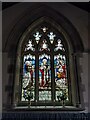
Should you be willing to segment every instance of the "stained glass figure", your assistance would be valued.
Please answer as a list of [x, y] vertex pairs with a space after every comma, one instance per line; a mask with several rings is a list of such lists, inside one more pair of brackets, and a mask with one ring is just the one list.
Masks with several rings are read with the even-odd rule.
[[[45, 54], [41, 55], [39, 57], [39, 91], [40, 89], [39, 94], [39, 100], [50, 100], [51, 98], [51, 76], [50, 61], [50, 56]], [[47, 94], [48, 92], [48, 96]]]
[[56, 45], [55, 44], [56, 48], [55, 47], [54, 51], [58, 51], [59, 49], [65, 51], [65, 50], [63, 46], [63, 44], [62, 44], [60, 39], [59, 38], [57, 42], [59, 43]]
[[57, 54], [59, 55], [55, 55], [54, 58], [54, 65], [55, 73], [55, 77], [56, 91], [56, 100], [58, 100], [58, 96], [62, 94], [61, 93], [63, 90], [66, 91], [67, 98], [68, 100], [68, 89], [67, 80], [67, 76], [66, 63], [66, 59], [65, 55]]
[[52, 44], [53, 44], [54, 38], [57, 36], [52, 32], [51, 32], [46, 36], [48, 36], [51, 43]]
[[32, 36], [34, 36], [37, 43], [37, 45], [42, 35], [38, 32], [35, 32], [37, 33]]
[[46, 27], [41, 28], [43, 31], [44, 33], [49, 29]]
[[28, 43], [25, 48], [25, 51], [30, 50], [35, 51], [34, 45], [32, 44], [32, 40], [29, 40]]
[[34, 56], [30, 54], [28, 55], [24, 55], [23, 60], [23, 72], [22, 87], [22, 101], [26, 101], [30, 98], [28, 97], [32, 97], [32, 100], [34, 100], [35, 90], [34, 92], [35, 86], [35, 56]]
[[45, 51], [50, 51], [50, 49], [48, 47], [47, 41], [45, 40], [43, 40], [41, 46], [40, 51], [47, 50]]

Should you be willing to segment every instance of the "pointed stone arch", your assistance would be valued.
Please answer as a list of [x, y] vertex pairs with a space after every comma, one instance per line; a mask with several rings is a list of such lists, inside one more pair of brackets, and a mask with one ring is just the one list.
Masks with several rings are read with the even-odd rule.
[[[13, 55], [14, 59], [17, 59], [18, 63], [16, 61], [16, 66], [15, 73], [17, 70], [18, 74], [15, 76], [19, 78], [20, 62], [20, 47], [23, 45], [19, 42], [21, 42], [23, 43], [25, 36], [30, 32], [31, 26], [33, 26], [32, 27], [42, 23], [44, 21], [49, 22], [49, 24], [52, 20], [52, 26], [54, 27], [59, 25], [58, 29], [66, 39], [65, 38], [68, 48], [69, 48], [70, 58], [71, 54], [75, 55], [79, 52], [83, 52], [84, 50], [84, 48], [80, 37], [77, 31], [71, 23], [71, 22], [68, 21], [66, 17], [65, 17], [61, 14], [56, 11], [48, 6], [43, 4], [44, 5], [40, 4], [42, 5], [33, 6], [31, 10], [30, 8], [23, 14], [23, 12], [20, 17], [13, 26], [13, 28], [8, 37], [8, 40], [6, 42], [5, 47], [4, 47], [7, 52], [8, 50], [8, 54], [12, 53], [11, 54], [12, 57]], [[76, 104], [76, 102], [80, 103], [79, 97], [78, 96], [80, 95], [74, 95], [77, 96], [76, 101], [75, 99], [74, 104]], [[74, 67], [71, 66], [70, 68], [71, 70], [71, 75], [73, 70], [76, 64], [77, 63], [74, 63]], [[18, 86], [15, 83], [16, 77], [14, 80], [14, 85]], [[72, 63], [72, 62], [74, 58], [72, 58], [70, 62]], [[77, 79], [77, 75], [75, 75], [75, 79]], [[77, 74], [75, 69], [75, 74]], [[13, 51], [10, 50], [13, 48]], [[74, 89], [73, 94], [75, 91]], [[74, 78], [74, 76], [71, 77]], [[16, 86], [15, 89], [17, 88]], [[28, 27], [29, 25], [30, 27]], [[73, 82], [72, 84], [74, 84]], [[31, 14], [30, 12], [31, 11]]]

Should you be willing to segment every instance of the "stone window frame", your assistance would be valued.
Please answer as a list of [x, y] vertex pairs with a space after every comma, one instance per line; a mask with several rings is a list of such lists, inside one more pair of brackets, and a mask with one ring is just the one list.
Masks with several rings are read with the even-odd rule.
[[[72, 100], [72, 104], [74, 105], [67, 107], [69, 108], [57, 108], [60, 110], [81, 110], [80, 92], [79, 90], [77, 70], [76, 66], [78, 66], [75, 64], [78, 64], [77, 59], [77, 55], [74, 51], [74, 49], [70, 40], [71, 40], [70, 36], [68, 34], [60, 25], [61, 24], [56, 23], [55, 21], [48, 17], [44, 17], [46, 16], [42, 17], [37, 20], [30, 25], [29, 26], [22, 35], [19, 41], [17, 51], [16, 57], [17, 55], [16, 64], [15, 74], [14, 87], [13, 103], [14, 108], [17, 108], [18, 100], [18, 99], [17, 95], [20, 94], [21, 94], [19, 90], [19, 81], [20, 77], [21, 63], [21, 50], [23, 43], [25, 39], [25, 37], [29, 36], [27, 35], [31, 33], [29, 32], [33, 30], [32, 29], [38, 25], [43, 23], [44, 22], [48, 22], [46, 23], [52, 24], [52, 26], [56, 28], [64, 37], [66, 41], [65, 41], [67, 44], [69, 53], [68, 56], [69, 60], [68, 58], [70, 64], [69, 68], [71, 83], [69, 87], [71, 88]], [[20, 103], [20, 106], [22, 106], [22, 103]]]

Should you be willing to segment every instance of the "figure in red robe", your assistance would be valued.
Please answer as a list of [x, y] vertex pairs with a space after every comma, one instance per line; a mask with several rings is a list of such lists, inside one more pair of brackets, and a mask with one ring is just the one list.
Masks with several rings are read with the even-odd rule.
[[42, 73], [42, 77], [41, 80], [42, 78], [40, 85], [42, 88], [44, 85], [44, 69], [40, 69], [41, 75]]
[[41, 73], [41, 76], [40, 87], [44, 87], [48, 85], [49, 77], [49, 69], [47, 63], [47, 59], [43, 59], [43, 61], [41, 62], [43, 62], [40, 68], [39, 69]]

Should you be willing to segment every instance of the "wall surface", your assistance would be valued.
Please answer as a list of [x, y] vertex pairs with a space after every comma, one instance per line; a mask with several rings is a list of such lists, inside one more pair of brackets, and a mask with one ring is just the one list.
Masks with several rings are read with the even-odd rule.
[[[11, 35], [14, 28], [18, 31], [21, 32], [17, 29], [18, 27], [15, 28], [15, 25], [16, 27], [17, 23], [20, 23], [20, 21], [23, 17], [27, 15], [27, 10], [31, 15], [31, 11], [29, 11], [34, 9], [34, 7], [40, 6], [38, 7], [45, 5], [56, 11], [61, 14], [68, 20], [71, 22], [71, 23], [75, 28], [79, 34], [82, 41], [84, 47], [84, 51], [83, 53], [79, 53], [79, 61], [80, 67], [79, 65], [78, 69], [80, 72], [80, 79], [81, 77], [80, 84], [81, 82], [80, 90], [82, 91], [81, 95], [84, 101], [85, 109], [84, 113], [85, 112], [88, 112], [88, 50], [90, 49], [88, 45], [88, 14], [87, 12], [80, 9], [68, 3], [48, 3], [43, 3], [39, 5], [40, 4], [34, 3], [20, 3], [13, 6], [2, 11], [2, 32], [3, 34], [2, 38], [3, 42], [2, 46], [3, 52], [3, 81], [2, 79], [3, 87], [3, 104], [4, 108], [7, 104], [8, 102], [8, 105], [10, 101], [6, 100], [10, 97], [8, 96], [13, 94], [12, 90], [8, 95], [8, 92], [10, 88], [10, 84], [13, 84], [13, 80], [15, 76], [14, 75], [13, 73], [15, 68], [13, 66], [12, 68], [8, 65], [13, 65], [14, 61], [16, 60], [15, 57], [16, 56], [11, 55], [15, 53], [16, 45], [15, 41], [9, 41], [13, 39], [11, 38], [8, 37]], [[9, 88], [8, 86], [9, 84]], [[25, 27], [25, 24], [24, 25]]]

